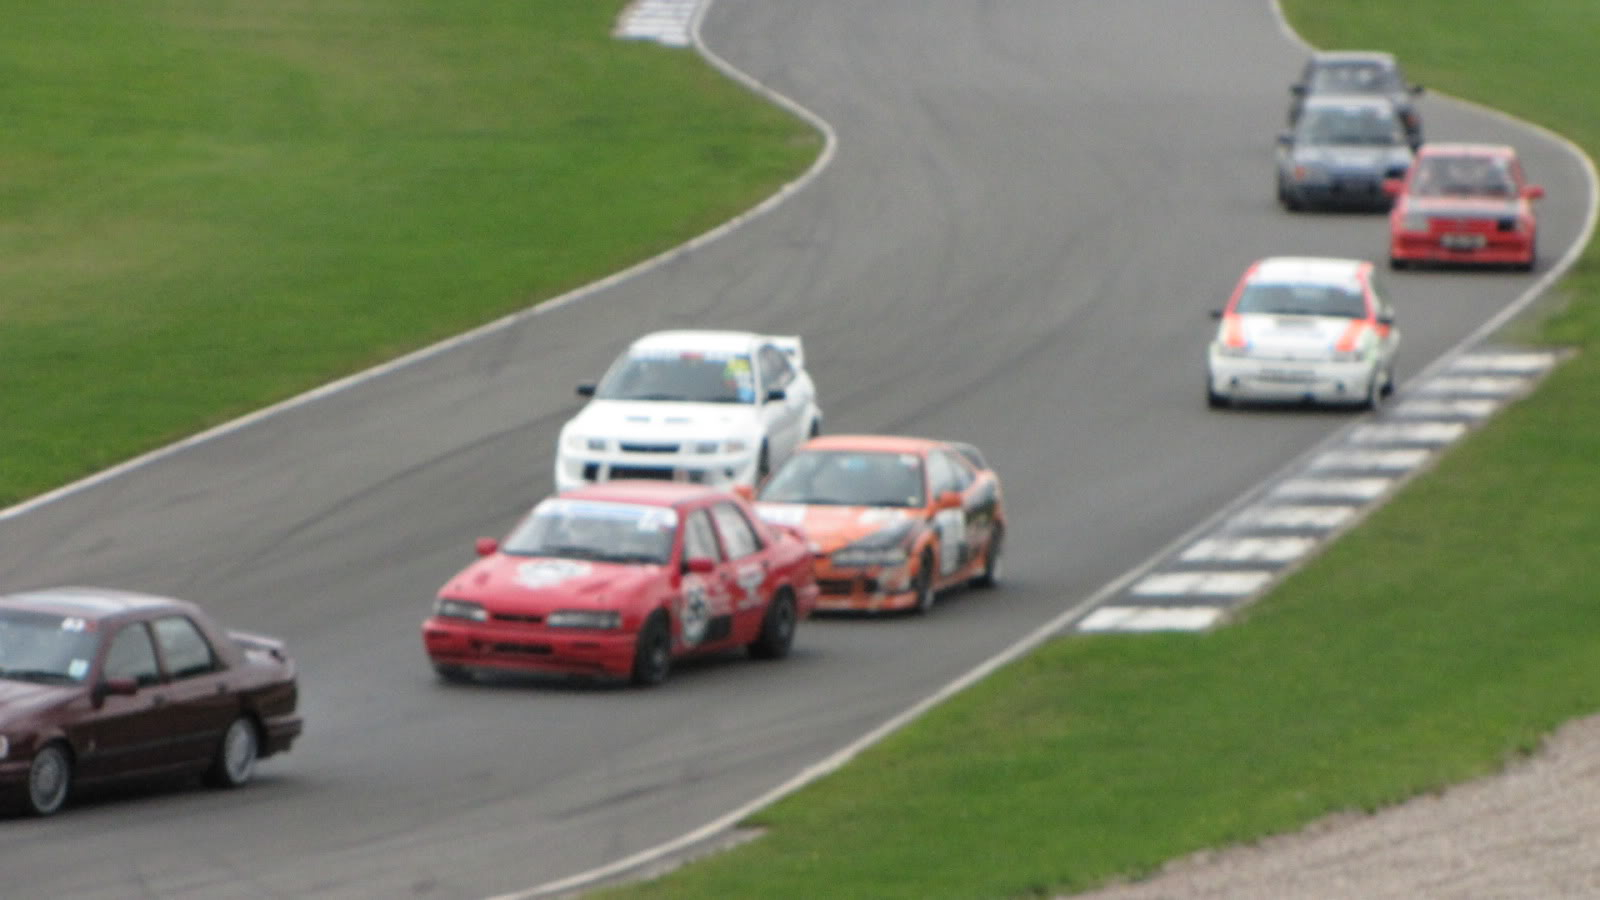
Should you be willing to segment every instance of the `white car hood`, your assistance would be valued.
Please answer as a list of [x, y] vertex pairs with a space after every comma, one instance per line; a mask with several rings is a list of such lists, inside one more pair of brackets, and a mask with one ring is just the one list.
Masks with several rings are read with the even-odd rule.
[[759, 432], [761, 428], [756, 406], [749, 404], [603, 400], [592, 400], [566, 427], [580, 435], [628, 441], [666, 442], [691, 439], [718, 440]]
[[1240, 316], [1240, 329], [1252, 353], [1296, 359], [1326, 359], [1351, 328], [1363, 324], [1363, 320], [1339, 317], [1291, 316], [1250, 314]]

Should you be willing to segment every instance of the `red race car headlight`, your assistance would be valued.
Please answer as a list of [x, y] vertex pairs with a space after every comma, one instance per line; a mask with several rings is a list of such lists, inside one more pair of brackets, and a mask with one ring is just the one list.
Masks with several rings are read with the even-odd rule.
[[613, 630], [621, 627], [621, 613], [614, 610], [559, 610], [549, 614], [545, 620], [546, 627], [556, 628], [572, 628], [596, 630]]
[[435, 614], [442, 618], [457, 618], [480, 622], [488, 622], [488, 615], [486, 609], [480, 604], [472, 602], [450, 598], [439, 598], [435, 604]]

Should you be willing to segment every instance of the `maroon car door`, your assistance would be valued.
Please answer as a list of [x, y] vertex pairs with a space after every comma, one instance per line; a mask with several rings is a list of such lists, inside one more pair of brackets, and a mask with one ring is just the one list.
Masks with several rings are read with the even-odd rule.
[[721, 574], [730, 597], [733, 619], [732, 636], [740, 642], [752, 641], [759, 632], [768, 601], [770, 556], [755, 529], [739, 507], [730, 501], [716, 503], [710, 510], [723, 544], [726, 560]]
[[683, 559], [711, 559], [715, 565], [712, 571], [701, 573], [684, 571], [677, 612], [680, 646], [686, 651], [710, 649], [725, 643], [732, 633], [733, 620], [728, 585], [728, 564], [707, 509], [701, 508], [689, 513], [684, 523]]
[[87, 713], [69, 728], [79, 756], [77, 761], [79, 777], [85, 780], [153, 771], [171, 764], [172, 710], [162, 680], [151, 635], [143, 621], [123, 625], [109, 636], [99, 675], [91, 684], [101, 684], [108, 679], [132, 679], [138, 687], [133, 695], [115, 695], [99, 692], [92, 698]]
[[225, 668], [202, 631], [185, 615], [173, 615], [154, 619], [152, 626], [168, 679], [166, 690], [172, 714], [174, 753], [189, 761], [208, 760], [214, 755], [224, 731], [239, 712], [238, 687], [230, 682], [238, 676]]

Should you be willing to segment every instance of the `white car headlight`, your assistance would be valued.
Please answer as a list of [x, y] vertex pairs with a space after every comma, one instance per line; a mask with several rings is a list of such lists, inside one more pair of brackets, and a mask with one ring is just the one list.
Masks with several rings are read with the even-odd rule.
[[1366, 352], [1363, 350], [1340, 351], [1336, 350], [1331, 352], [1330, 359], [1335, 362], [1354, 362], [1363, 360], [1366, 356]]
[[699, 441], [692, 443], [689, 447], [691, 452], [700, 455], [711, 455], [717, 453], [721, 447], [721, 443], [717, 441]]
[[619, 629], [621, 622], [620, 612], [613, 610], [560, 610], [551, 613], [546, 617], [545, 624], [553, 628], [572, 628], [602, 630]]
[[1228, 357], [1246, 357], [1250, 356], [1250, 349], [1248, 345], [1244, 346], [1232, 346], [1224, 342], [1219, 341], [1213, 344], [1213, 348], [1219, 356]]
[[588, 436], [576, 433], [572, 433], [565, 438], [564, 445], [569, 451], [605, 452], [608, 445], [606, 438]]
[[741, 438], [734, 438], [726, 441], [724, 447], [726, 453], [742, 453], [748, 451], [751, 445], [748, 440]]

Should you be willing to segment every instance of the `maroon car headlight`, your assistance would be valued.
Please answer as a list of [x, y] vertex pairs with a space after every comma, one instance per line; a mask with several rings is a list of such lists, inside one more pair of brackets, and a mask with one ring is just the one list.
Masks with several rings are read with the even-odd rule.
[[486, 609], [480, 604], [473, 602], [450, 598], [439, 598], [435, 604], [435, 614], [442, 618], [457, 618], [480, 622], [488, 622], [488, 615]]
[[596, 630], [613, 630], [621, 627], [621, 615], [619, 611], [611, 610], [559, 610], [546, 615], [545, 626], [555, 628], [570, 628]]
[[10, 747], [8, 738], [4, 735], [0, 733], [0, 760], [4, 760], [8, 757]]

